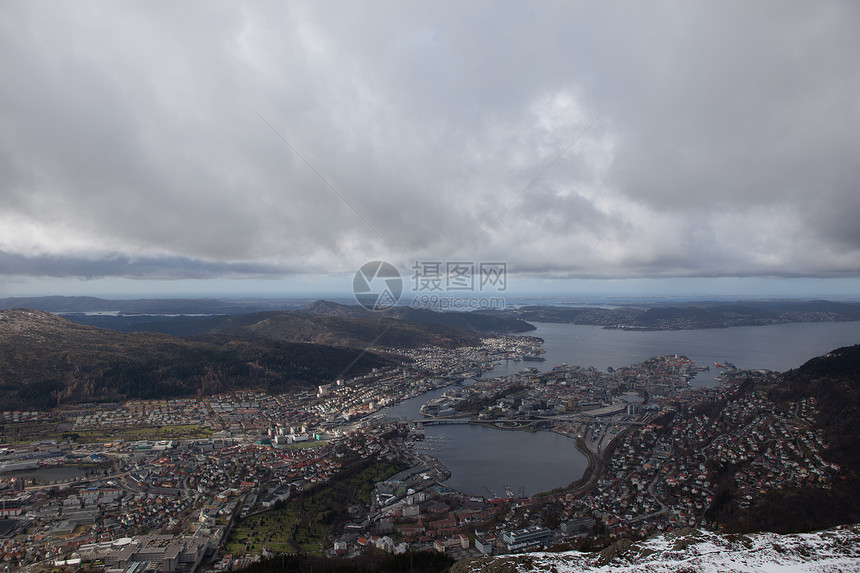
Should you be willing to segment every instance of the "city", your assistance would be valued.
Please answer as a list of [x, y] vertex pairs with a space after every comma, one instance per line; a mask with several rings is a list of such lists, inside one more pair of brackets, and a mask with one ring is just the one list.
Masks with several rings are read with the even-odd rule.
[[[776, 376], [768, 371], [739, 371], [730, 364], [697, 365], [683, 356], [664, 356], [605, 372], [561, 363], [543, 373], [525, 365], [543, 357], [540, 338], [507, 336], [482, 339], [478, 347], [401, 349], [402, 365], [281, 395], [244, 391], [207, 397], [75, 405], [42, 412], [2, 412], [0, 461], [1, 554], [13, 570], [82, 566], [113, 571], [137, 571], [156, 564], [163, 571], [230, 570], [276, 554], [358, 555], [367, 552], [437, 551], [455, 559], [554, 546], [580, 546], [689, 527], [720, 528], [709, 510], [732, 482], [747, 505], [768, 489], [793, 486], [829, 488], [841, 469], [823, 457], [824, 435], [813, 427], [815, 399], [804, 399], [786, 411], [766, 398]], [[556, 489], [529, 497], [513, 490], [485, 497], [459, 492], [445, 485], [450, 473], [426, 448], [425, 427], [445, 423], [483, 424], [501, 431], [551, 431], [569, 437], [589, 460], [587, 470]], [[439, 388], [445, 391], [437, 398], [423, 403], [420, 419], [391, 419], [381, 409]], [[700, 369], [721, 367], [718, 386], [694, 389], [689, 383]], [[524, 365], [519, 373], [493, 377], [493, 366], [508, 361]]]

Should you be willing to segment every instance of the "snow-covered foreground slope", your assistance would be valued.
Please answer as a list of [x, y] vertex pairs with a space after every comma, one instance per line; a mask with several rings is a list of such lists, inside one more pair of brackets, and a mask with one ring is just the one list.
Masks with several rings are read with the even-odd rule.
[[599, 553], [564, 552], [560, 553], [545, 552], [461, 560], [452, 569], [452, 573], [475, 573], [479, 572], [520, 573], [551, 571], [557, 573], [695, 573], [795, 573], [818, 572], [827, 573], [860, 572], [860, 524], [807, 534], [780, 535], [771, 533], [740, 535], [725, 535], [690, 529], [669, 533], [640, 542], [621, 541]]

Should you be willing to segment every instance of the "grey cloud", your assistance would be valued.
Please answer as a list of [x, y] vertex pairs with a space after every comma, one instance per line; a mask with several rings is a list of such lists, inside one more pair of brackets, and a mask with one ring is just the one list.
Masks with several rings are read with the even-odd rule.
[[40, 255], [30, 256], [0, 251], [0, 266], [4, 271], [4, 275], [13, 276], [54, 277], [58, 278], [75, 277], [90, 279], [109, 277], [116, 277], [150, 279], [206, 279], [223, 277], [234, 278], [248, 277], [249, 278], [288, 275], [295, 271], [289, 267], [271, 264], [249, 263], [234, 263], [218, 261], [208, 261], [183, 257], [132, 257], [121, 254], [117, 254], [95, 257]]
[[[357, 5], [316, 3], [206, 4], [12, 3], [0, 15], [0, 57], [8, 80], [0, 88], [0, 224], [1, 273], [59, 276], [136, 276], [187, 269], [188, 276], [352, 269], [365, 260], [382, 257], [401, 262], [420, 257], [504, 258], [525, 272], [590, 276], [720, 276], [856, 274], [860, 271], [856, 150], [860, 148], [860, 43], [855, 32], [858, 9], [852, 2], [808, 3], [515, 4], [473, 3], [467, 6], [376, 2]], [[606, 115], [521, 197], [528, 185], [602, 109]], [[257, 116], [258, 112], [347, 200], [349, 207]]]

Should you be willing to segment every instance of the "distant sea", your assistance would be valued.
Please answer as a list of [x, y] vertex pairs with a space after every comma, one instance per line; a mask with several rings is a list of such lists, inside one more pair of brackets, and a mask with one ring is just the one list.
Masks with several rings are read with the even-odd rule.
[[545, 362], [510, 362], [501, 364], [484, 376], [497, 376], [515, 373], [526, 367], [535, 367], [544, 372], [561, 363], [586, 367], [591, 366], [601, 371], [642, 362], [653, 356], [672, 354], [685, 355], [698, 365], [711, 367], [710, 372], [700, 373], [693, 382], [693, 386], [714, 385], [714, 376], [718, 373], [713, 363], [728, 361], [743, 369], [760, 369], [783, 371], [798, 367], [810, 359], [840, 347], [860, 344], [860, 322], [822, 322], [818, 323], [796, 323], [765, 326], [751, 326], [716, 329], [665, 331], [629, 331], [592, 326], [550, 323], [533, 323], [538, 329], [524, 334], [544, 338]]

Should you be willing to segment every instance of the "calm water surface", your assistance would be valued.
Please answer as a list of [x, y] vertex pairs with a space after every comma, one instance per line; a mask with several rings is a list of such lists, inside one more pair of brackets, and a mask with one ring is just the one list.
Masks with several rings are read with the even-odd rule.
[[516, 373], [529, 366], [545, 371], [562, 362], [586, 367], [592, 366], [604, 372], [610, 366], [615, 368], [643, 362], [650, 357], [671, 354], [685, 355], [699, 365], [711, 365], [711, 371], [699, 374], [693, 382], [693, 386], [712, 385], [717, 371], [712, 365], [717, 361], [729, 361], [743, 369], [763, 369], [782, 371], [798, 367], [810, 359], [837, 348], [860, 343], [860, 322], [837, 323], [803, 323], [718, 329], [674, 331], [633, 331], [611, 330], [600, 327], [549, 323], [533, 323], [538, 329], [527, 334], [544, 338], [545, 362], [510, 362], [501, 364], [485, 376], [497, 376]]
[[[581, 478], [588, 461], [575, 447], [574, 440], [549, 431], [531, 432], [503, 430], [474, 425], [425, 426], [426, 441], [419, 448], [440, 460], [452, 473], [446, 485], [469, 494], [495, 497], [491, 491], [502, 497], [506, 496], [504, 486], [509, 485], [516, 494], [521, 486], [528, 496], [566, 484]], [[421, 419], [418, 409], [429, 399], [439, 396], [449, 388], [442, 388], [402, 402], [381, 411], [387, 416], [396, 418]]]
[[476, 425], [455, 425], [451, 426], [430, 426], [424, 429], [427, 437], [424, 446], [451, 471], [451, 476], [444, 484], [466, 493], [491, 497], [506, 497], [504, 486], [509, 486], [515, 494], [522, 488], [527, 496], [568, 484], [582, 476], [587, 464], [586, 458], [577, 450], [573, 439], [548, 431], [530, 432], [495, 429]]

